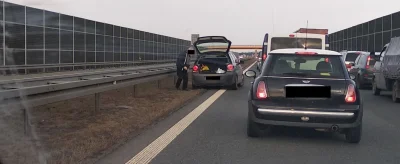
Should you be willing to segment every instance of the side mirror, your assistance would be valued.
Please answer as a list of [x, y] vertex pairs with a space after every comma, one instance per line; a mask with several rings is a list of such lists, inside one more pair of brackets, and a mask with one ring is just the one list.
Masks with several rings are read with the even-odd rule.
[[245, 72], [245, 74], [247, 77], [251, 77], [255, 78], [256, 76], [256, 72], [252, 70], [249, 70]]
[[244, 64], [244, 61], [242, 60], [240, 60], [240, 64]]
[[355, 75], [351, 74], [350, 75], [351, 80], [354, 80], [355, 79]]

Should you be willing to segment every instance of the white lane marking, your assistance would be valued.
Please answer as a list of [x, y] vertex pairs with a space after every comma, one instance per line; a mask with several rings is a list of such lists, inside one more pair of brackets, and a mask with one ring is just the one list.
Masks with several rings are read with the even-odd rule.
[[[211, 105], [227, 90], [223, 89], [220, 89], [222, 90], [219, 90], [197, 107], [191, 112], [183, 118], [177, 123], [164, 133], [151, 143], [127, 162], [125, 163], [128, 164], [146, 164], [150, 163], [152, 159], [153, 159], [167, 146], [184, 130], [196, 119]], [[256, 62], [254, 62], [254, 63], [244, 70], [243, 73], [250, 69]]]

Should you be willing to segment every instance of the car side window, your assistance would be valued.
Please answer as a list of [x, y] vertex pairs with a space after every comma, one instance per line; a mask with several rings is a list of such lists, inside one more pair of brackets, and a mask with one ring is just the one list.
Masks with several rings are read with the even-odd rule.
[[362, 56], [363, 55], [359, 55], [356, 59], [355, 62], [355, 66], [358, 66], [359, 64], [360, 59]]
[[366, 65], [367, 59], [367, 55], [360, 55], [359, 66], [363, 67], [364, 66]]
[[380, 56], [381, 54], [380, 58], [380, 61], [383, 61], [383, 57], [385, 56], [387, 47], [384, 47], [383, 50], [382, 49]]
[[233, 65], [236, 66], [236, 59], [234, 54], [230, 54], [230, 57]]

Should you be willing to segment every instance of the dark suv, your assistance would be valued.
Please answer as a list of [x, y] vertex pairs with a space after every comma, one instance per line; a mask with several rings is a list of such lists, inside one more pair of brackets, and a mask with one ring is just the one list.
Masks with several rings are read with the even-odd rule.
[[256, 71], [246, 71], [246, 76], [255, 78], [249, 93], [248, 104], [248, 117], [247, 132], [248, 136], [253, 137], [260, 136], [266, 127], [275, 126], [282, 126], [305, 127], [319, 129], [324, 129], [344, 133], [348, 142], [353, 143], [357, 143], [361, 140], [363, 108], [361, 96], [359, 91], [354, 82], [350, 77], [346, 69], [343, 59], [339, 53], [334, 51], [311, 49], [280, 49], [271, 51], [265, 63], [267, 64], [263, 69], [260, 76], [256, 76]]
[[352, 68], [351, 66], [349, 73], [354, 76], [355, 79], [354, 80], [359, 88], [364, 88], [367, 86], [371, 87], [372, 85], [372, 79], [374, 75], [374, 67], [376, 60], [372, 57], [371, 57], [370, 53], [361, 53], [356, 59], [354, 63], [351, 64]]

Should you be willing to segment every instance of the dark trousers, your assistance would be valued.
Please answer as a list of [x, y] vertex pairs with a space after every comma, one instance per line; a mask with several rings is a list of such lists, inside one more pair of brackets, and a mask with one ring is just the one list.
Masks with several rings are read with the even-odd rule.
[[177, 72], [178, 78], [176, 84], [176, 88], [179, 88], [183, 80], [182, 90], [187, 89], [188, 81], [188, 74], [186, 70], [178, 70]]

